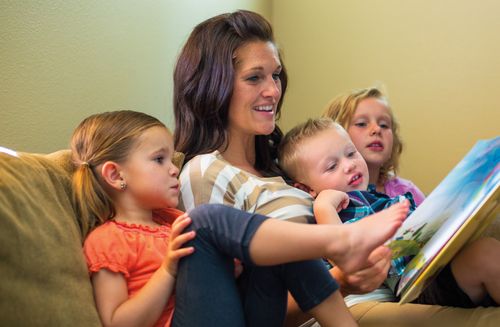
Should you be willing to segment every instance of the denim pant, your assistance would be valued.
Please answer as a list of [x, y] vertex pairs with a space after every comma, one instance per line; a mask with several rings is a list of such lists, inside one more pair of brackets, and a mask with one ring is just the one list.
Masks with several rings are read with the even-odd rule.
[[[194, 327], [199, 326], [283, 326], [287, 304], [287, 291], [290, 291], [302, 310], [307, 311], [320, 303], [338, 289], [338, 285], [329, 273], [322, 260], [311, 260], [271, 266], [255, 266], [250, 257], [249, 246], [254, 234], [266, 217], [215, 204], [201, 206], [189, 212], [192, 222], [186, 232], [193, 229], [197, 233], [195, 239], [185, 245], [195, 247], [195, 253], [180, 260], [178, 270], [176, 289], [176, 306], [172, 326]], [[234, 257], [244, 263], [244, 272], [240, 278], [234, 279]]]

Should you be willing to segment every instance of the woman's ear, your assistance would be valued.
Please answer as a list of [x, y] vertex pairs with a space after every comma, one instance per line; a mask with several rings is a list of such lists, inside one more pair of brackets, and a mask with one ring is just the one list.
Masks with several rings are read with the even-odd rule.
[[112, 161], [107, 161], [102, 165], [101, 170], [101, 175], [103, 180], [111, 187], [118, 190], [123, 189], [123, 186], [121, 186], [124, 182], [120, 172], [120, 165]]
[[293, 186], [297, 188], [302, 190], [303, 191], [308, 193], [314, 198], [316, 198], [317, 194], [317, 193], [308, 186], [302, 183], [296, 182], [294, 182]]

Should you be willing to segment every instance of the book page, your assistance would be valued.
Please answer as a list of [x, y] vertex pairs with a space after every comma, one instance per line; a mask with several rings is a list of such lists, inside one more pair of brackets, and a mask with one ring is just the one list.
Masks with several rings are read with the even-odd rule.
[[500, 151], [500, 137], [491, 140], [479, 141], [472, 149], [413, 213], [403, 224], [391, 241], [389, 245], [393, 250], [394, 256], [409, 255], [416, 255], [406, 268], [401, 278], [398, 289], [398, 295], [416, 279], [422, 271], [478, 207], [482, 205], [496, 189], [500, 183], [499, 165]]

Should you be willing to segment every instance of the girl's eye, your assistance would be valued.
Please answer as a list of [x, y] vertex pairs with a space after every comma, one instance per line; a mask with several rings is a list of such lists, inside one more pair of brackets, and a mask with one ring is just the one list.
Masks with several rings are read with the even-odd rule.
[[381, 123], [380, 126], [382, 129], [389, 129], [390, 127], [390, 125], [385, 123]]
[[351, 158], [355, 156], [356, 152], [357, 151], [351, 151], [353, 152], [349, 152], [347, 155], [347, 157]]
[[360, 127], [365, 127], [368, 125], [364, 122], [358, 122], [354, 124], [355, 126]]
[[162, 156], [158, 156], [160, 157], [156, 157], [154, 160], [159, 164], [163, 164], [164, 160], [164, 157]]

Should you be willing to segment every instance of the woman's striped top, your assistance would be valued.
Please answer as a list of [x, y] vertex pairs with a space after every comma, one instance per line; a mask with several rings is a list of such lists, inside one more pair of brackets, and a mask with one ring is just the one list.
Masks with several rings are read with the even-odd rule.
[[314, 222], [312, 207], [312, 198], [309, 194], [289, 185], [280, 177], [259, 177], [238, 168], [226, 162], [219, 152], [215, 152], [196, 156], [185, 165], [180, 175], [181, 193], [179, 209], [187, 211], [202, 204], [211, 203], [223, 204], [252, 213], [258, 213], [273, 218], [305, 223], [310, 223]]

